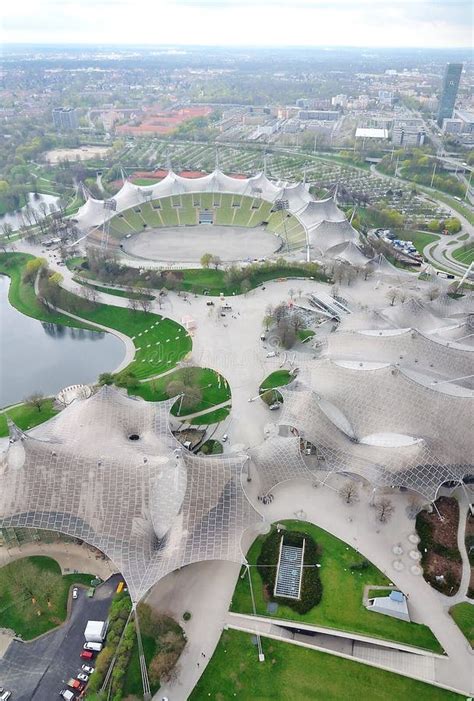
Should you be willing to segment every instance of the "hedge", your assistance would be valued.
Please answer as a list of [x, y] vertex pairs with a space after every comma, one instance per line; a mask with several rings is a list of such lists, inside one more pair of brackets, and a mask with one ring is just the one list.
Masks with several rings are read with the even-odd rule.
[[[295, 531], [284, 531], [279, 533], [277, 529], [273, 529], [264, 542], [259, 556], [257, 560], [257, 568], [269, 597], [272, 601], [288, 606], [300, 614], [305, 614], [321, 601], [322, 594], [322, 585], [316, 565], [319, 561], [319, 548], [313, 539], [307, 534]], [[305, 539], [304, 566], [301, 587], [301, 596], [299, 600], [283, 597], [275, 597], [273, 593], [275, 585], [280, 546], [280, 541], [283, 536], [285, 545], [292, 545], [300, 547]]]

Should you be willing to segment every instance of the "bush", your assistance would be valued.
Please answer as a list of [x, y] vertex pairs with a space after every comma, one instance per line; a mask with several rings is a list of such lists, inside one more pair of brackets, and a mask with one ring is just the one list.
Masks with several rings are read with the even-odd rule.
[[[322, 585], [316, 565], [318, 561], [318, 546], [311, 537], [304, 533], [295, 531], [286, 531], [280, 534], [275, 528], [264, 540], [261, 551], [257, 561], [257, 568], [268, 594], [273, 601], [285, 605], [301, 614], [305, 614], [321, 601], [322, 594]], [[282, 597], [273, 596], [275, 584], [281, 537], [283, 536], [285, 545], [301, 546], [304, 538], [305, 544], [304, 565], [301, 589], [301, 598], [298, 600]], [[310, 567], [307, 565], [315, 565]]]
[[185, 611], [183, 615], [183, 620], [188, 621], [190, 620], [192, 616], [191, 612], [187, 611]]

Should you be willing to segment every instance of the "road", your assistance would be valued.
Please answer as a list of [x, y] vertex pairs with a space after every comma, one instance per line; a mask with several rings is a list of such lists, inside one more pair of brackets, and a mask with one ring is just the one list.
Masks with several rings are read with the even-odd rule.
[[[437, 203], [448, 211], [452, 217], [458, 218], [462, 225], [462, 230], [458, 235], [442, 237], [436, 242], [427, 245], [423, 251], [425, 258], [433, 265], [448, 270], [457, 276], [464, 276], [468, 266], [464, 266], [452, 258], [451, 252], [457, 248], [452, 241], [458, 241], [461, 246], [464, 242], [459, 239], [467, 233], [471, 238], [474, 237], [474, 226], [462, 215], [456, 210], [444, 202], [440, 201]], [[370, 169], [373, 174], [381, 178], [389, 180], [391, 183], [396, 182], [398, 179], [380, 172], [378, 172], [373, 164]], [[432, 195], [430, 192], [430, 198], [434, 200], [437, 198], [434, 190]], [[423, 199], [428, 199], [427, 195], [422, 195]], [[444, 256], [445, 251], [447, 257]]]
[[57, 629], [29, 643], [17, 641], [12, 642], [0, 663], [0, 684], [11, 691], [13, 701], [51, 701], [59, 697], [59, 692], [66, 687], [67, 680], [77, 674], [80, 669], [82, 662], [79, 655], [84, 643], [84, 630], [88, 620], [105, 620], [117, 585], [121, 579], [121, 575], [113, 575], [109, 580], [97, 588], [95, 596], [91, 599], [86, 596], [86, 589], [79, 586], [79, 598], [71, 602], [71, 615], [67, 622]]

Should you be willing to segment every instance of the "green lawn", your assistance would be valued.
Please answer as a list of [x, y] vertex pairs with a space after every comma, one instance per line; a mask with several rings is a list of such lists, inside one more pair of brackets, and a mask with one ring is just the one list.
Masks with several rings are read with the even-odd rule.
[[266, 377], [263, 381], [260, 386], [260, 390], [266, 390], [271, 389], [275, 387], [283, 386], [290, 383], [293, 379], [293, 375], [285, 369], [275, 371]]
[[89, 287], [99, 292], [105, 293], [124, 298], [133, 299], [144, 300], [142, 299], [151, 300], [155, 299], [153, 295], [138, 291], [128, 291], [120, 289], [113, 287], [103, 286], [95, 284], [90, 283], [86, 283], [74, 277], [73, 280], [79, 284]]
[[462, 602], [450, 608], [449, 612], [452, 617], [468, 641], [472, 648], [474, 648], [474, 603]]
[[134, 343], [136, 351], [134, 359], [127, 369], [135, 374], [139, 378], [143, 379], [171, 368], [191, 351], [192, 343], [191, 338], [183, 327], [171, 319], [162, 317], [153, 313], [136, 310], [132, 312], [125, 308], [108, 305], [98, 304], [94, 309], [80, 312], [81, 317], [93, 322], [121, 332], [130, 337]]
[[312, 338], [315, 334], [315, 332], [311, 329], [304, 329], [299, 331], [298, 332], [298, 340], [302, 342], [304, 342], [308, 340], [306, 339]]
[[[225, 280], [225, 274], [223, 270], [206, 269], [189, 269], [183, 270], [183, 289], [189, 291], [194, 291], [198, 294], [202, 294], [204, 290], [209, 290], [210, 296], [218, 296], [221, 292], [227, 295], [236, 294], [241, 294], [240, 282], [227, 284]], [[322, 273], [314, 275], [314, 270], [308, 270], [304, 267], [292, 266], [280, 266], [276, 265], [272, 266], [263, 265], [258, 267], [253, 273], [250, 269], [248, 277], [252, 289], [266, 282], [280, 278], [315, 277], [321, 280], [326, 279]]]
[[8, 435], [7, 416], [22, 430], [27, 430], [46, 421], [58, 413], [53, 407], [53, 399], [49, 398], [45, 400], [40, 412], [36, 407], [32, 407], [25, 404], [21, 404], [4, 410], [0, 412], [0, 437]]
[[474, 244], [466, 245], [466, 244], [458, 248], [452, 252], [452, 257], [464, 265], [469, 266], [474, 260]]
[[[193, 406], [184, 408], [179, 411], [179, 404], [178, 400], [172, 409], [173, 416], [184, 416], [199, 411], [210, 409], [214, 406], [230, 399], [231, 395], [230, 388], [225, 378], [213, 370], [208, 368], [196, 368], [196, 384], [201, 388], [202, 394], [202, 399]], [[181, 379], [183, 374], [182, 369], [177, 369], [176, 371], [165, 376], [142, 384], [137, 388], [130, 389], [129, 394], [137, 395], [148, 401], [161, 401], [168, 398], [166, 389], [170, 382]], [[200, 424], [209, 423], [204, 416], [200, 418]]]
[[191, 419], [190, 424], [198, 426], [209, 425], [213, 423], [217, 423], [222, 421], [226, 419], [230, 412], [230, 407], [223, 407], [216, 410], [207, 413], [193, 419]]
[[[87, 574], [74, 574], [62, 576], [59, 564], [52, 558], [41, 556], [33, 556], [11, 562], [0, 569], [0, 627], [10, 628], [26, 640], [30, 640], [48, 631], [62, 623], [66, 619], [68, 593], [71, 586], [75, 584], [83, 584], [89, 586], [93, 575]], [[54, 585], [54, 592], [51, 597], [51, 602], [50, 606], [39, 600], [33, 604], [31, 597], [26, 596], [12, 590], [12, 581], [24, 561], [31, 563], [37, 573], [38, 582], [41, 582], [41, 578], [44, 573], [48, 573], [57, 580]], [[42, 615], [37, 615], [40, 610]]]
[[[323, 587], [322, 601], [305, 615], [298, 614], [288, 607], [279, 605], [276, 613], [271, 615], [276, 618], [288, 619], [340, 630], [368, 635], [372, 637], [396, 641], [441, 653], [442, 649], [429, 628], [423, 625], [405, 622], [366, 610], [362, 602], [364, 585], [382, 586], [391, 583], [371, 562], [367, 568], [361, 571], [351, 571], [350, 566], [364, 561], [362, 556], [344, 542], [315, 525], [298, 521], [285, 521], [286, 525], [289, 529], [307, 532], [322, 549], [320, 574]], [[253, 613], [248, 576], [237, 581], [230, 610], [249, 614]], [[268, 616], [261, 578], [256, 567], [250, 567], [257, 614]], [[252, 565], [256, 564], [265, 535], [256, 539], [247, 555], [248, 562]]]
[[242, 701], [336, 701], [356, 699], [371, 701], [445, 701], [452, 699], [463, 699], [460, 695], [396, 674], [325, 653], [262, 637], [262, 645], [266, 660], [262, 663], [258, 661], [256, 646], [252, 643], [252, 636], [241, 631], [229, 630], [223, 633], [212, 658], [189, 698], [189, 701], [202, 701], [207, 698], [213, 701], [229, 701], [236, 698]]

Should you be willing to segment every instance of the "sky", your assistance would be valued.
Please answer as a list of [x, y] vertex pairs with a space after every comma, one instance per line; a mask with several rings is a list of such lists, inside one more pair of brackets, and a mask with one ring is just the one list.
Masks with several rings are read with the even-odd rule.
[[381, 47], [469, 47], [472, 41], [473, 0], [24, 0], [13, 2], [7, 0], [2, 7], [2, 41], [9, 43], [144, 44], [161, 45], [346, 46]]

